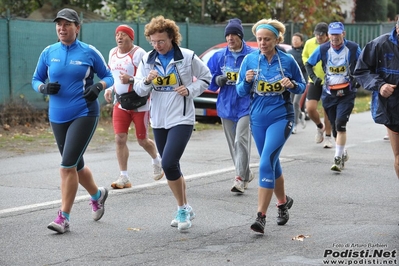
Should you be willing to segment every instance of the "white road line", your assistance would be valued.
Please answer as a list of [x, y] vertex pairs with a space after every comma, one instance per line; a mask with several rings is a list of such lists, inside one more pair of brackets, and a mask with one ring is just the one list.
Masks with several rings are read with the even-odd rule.
[[[29, 210], [56, 205], [60, 205], [62, 200], [54, 200], [56, 201], [51, 201], [40, 203], [11, 208], [0, 210], [0, 215]], [[154, 187], [167, 184], [166, 178], [160, 181], [156, 181], [135, 186], [131, 188], [116, 190], [109, 190], [109, 194], [126, 193], [133, 191], [131, 190], [136, 190], [145, 188]], [[234, 167], [228, 167], [230, 168], [225, 168], [217, 170], [196, 174], [185, 176], [185, 180], [200, 178], [207, 176], [220, 174], [229, 172], [234, 171]], [[78, 196], [75, 198], [75, 202], [86, 201], [91, 197], [88, 195]], [[250, 164], [251, 169], [260, 165], [258, 164]]]

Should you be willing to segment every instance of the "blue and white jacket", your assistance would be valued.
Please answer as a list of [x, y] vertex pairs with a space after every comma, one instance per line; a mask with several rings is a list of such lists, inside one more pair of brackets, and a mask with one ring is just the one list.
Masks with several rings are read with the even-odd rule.
[[63, 123], [71, 121], [79, 117], [90, 116], [99, 117], [99, 103], [98, 99], [94, 101], [87, 101], [83, 96], [85, 89], [94, 83], [93, 79], [95, 74], [110, 87], [114, 82], [112, 74], [100, 52], [95, 47], [77, 40], [70, 45], [66, 45], [60, 42], [47, 46], [42, 52], [39, 58], [32, 80], [32, 86], [34, 90], [38, 91], [38, 87], [47, 80], [50, 82], [58, 82], [61, 86], [58, 94], [49, 95], [49, 121], [57, 123]]
[[[168, 129], [178, 125], [194, 125], [195, 121], [195, 109], [193, 99], [201, 94], [208, 88], [212, 77], [208, 68], [202, 60], [191, 50], [173, 44], [174, 53], [173, 57], [164, 70], [159, 58], [159, 54], [155, 49], [145, 54], [142, 59], [136, 72], [134, 89], [138, 95], [143, 96], [147, 95], [151, 92], [150, 103], [150, 119], [152, 128], [163, 128]], [[149, 85], [145, 85], [144, 81], [151, 70], [158, 70], [158, 77], [152, 81]], [[190, 93], [186, 96], [181, 96], [173, 90], [180, 85], [185, 86]]]

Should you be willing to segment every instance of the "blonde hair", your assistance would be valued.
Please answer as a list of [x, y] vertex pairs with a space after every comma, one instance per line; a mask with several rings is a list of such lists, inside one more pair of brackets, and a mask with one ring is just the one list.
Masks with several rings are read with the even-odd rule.
[[273, 27], [277, 30], [279, 34], [277, 37], [278, 43], [283, 43], [284, 41], [284, 36], [286, 29], [284, 24], [277, 20], [273, 19], [264, 19], [260, 20], [253, 25], [252, 30], [253, 35], [256, 36], [256, 31], [257, 27], [263, 24], [267, 24]]
[[172, 41], [178, 45], [180, 45], [180, 43], [182, 39], [182, 37], [179, 31], [179, 27], [177, 25], [173, 20], [167, 19], [165, 19], [162, 15], [151, 19], [149, 23], [145, 25], [145, 29], [144, 34], [147, 40], [150, 41], [150, 36], [156, 33], [161, 33], [166, 32], [168, 36]]

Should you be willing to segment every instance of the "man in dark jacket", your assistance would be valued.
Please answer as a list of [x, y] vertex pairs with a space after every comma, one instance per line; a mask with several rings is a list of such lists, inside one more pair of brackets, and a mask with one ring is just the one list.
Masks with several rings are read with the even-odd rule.
[[363, 49], [356, 65], [354, 75], [357, 81], [364, 89], [372, 91], [372, 103], [371, 110], [373, 119], [376, 123], [385, 125], [388, 129], [388, 133], [395, 159], [394, 167], [397, 177], [399, 178], [399, 105], [399, 88], [397, 88], [399, 81], [399, 43], [398, 39], [399, 31], [399, 19], [396, 25], [391, 32], [380, 36], [368, 43]]

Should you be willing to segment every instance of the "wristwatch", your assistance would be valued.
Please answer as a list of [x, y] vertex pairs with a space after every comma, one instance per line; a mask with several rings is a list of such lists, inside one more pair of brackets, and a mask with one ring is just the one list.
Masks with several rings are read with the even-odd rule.
[[132, 76], [130, 79], [129, 77], [128, 83], [130, 84], [134, 84], [134, 79]]

